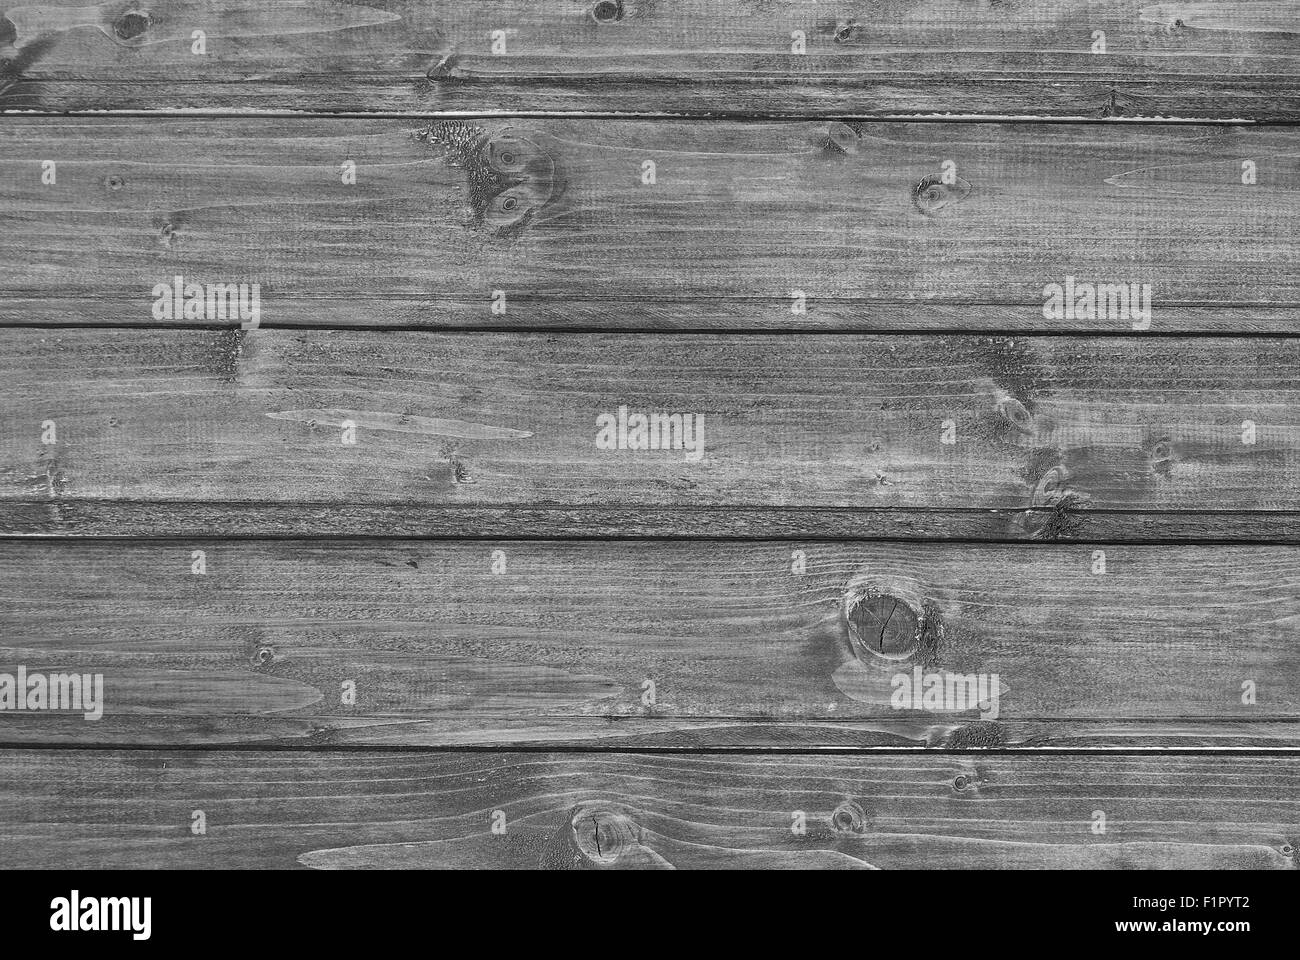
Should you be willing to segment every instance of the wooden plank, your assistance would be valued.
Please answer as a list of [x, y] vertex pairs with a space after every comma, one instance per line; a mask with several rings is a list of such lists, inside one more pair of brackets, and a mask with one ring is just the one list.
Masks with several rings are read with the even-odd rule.
[[507, 536], [592, 539], [691, 538], [702, 534], [721, 539], [869, 539], [879, 541], [1008, 542], [1042, 539], [1058, 542], [1129, 543], [1300, 543], [1300, 513], [1263, 510], [1103, 510], [1079, 506], [947, 509], [892, 507], [813, 508], [796, 506], [728, 507], [663, 506], [497, 507], [422, 504], [290, 503], [94, 500], [47, 496], [43, 499], [0, 501], [0, 537], [192, 538], [198, 530], [207, 538], [323, 537], [496, 538]]
[[1214, 757], [864, 757], [658, 756], [534, 754], [361, 754], [5, 751], [0, 757], [0, 815], [9, 827], [0, 838], [0, 854], [11, 867], [84, 868], [505, 868], [550, 869], [697, 868], [1136, 868], [1295, 869], [1300, 758], [1242, 756], [1229, 765]]
[[[410, 746], [570, 744], [688, 749], [737, 743], [752, 747], [934, 747], [952, 750], [1018, 747], [1300, 747], [1300, 650], [1292, 626], [1300, 617], [1300, 556], [1294, 547], [1230, 547], [671, 542], [181, 541], [158, 542], [8, 542], [0, 553], [0, 742], [163, 745], [257, 742]], [[21, 666], [33, 690], [54, 673], [102, 677], [78, 709], [17, 709]]]
[[[1293, 3], [1263, 0], [1149, 4], [1142, 0], [1049, 0], [1031, 5], [930, 0], [753, 3], [749, 0], [423, 0], [370, 0], [358, 4], [311, 0], [142, 3], [11, 0], [0, 20], [0, 52], [6, 59], [0, 106], [10, 110], [268, 109], [286, 111], [625, 111], [706, 115], [730, 112], [877, 116], [935, 114], [1100, 117], [1118, 116], [1294, 119], [1300, 111], [1295, 35], [1300, 25]], [[205, 31], [201, 54], [193, 31]]]
[[[614, 508], [628, 515], [628, 535], [657, 509], [747, 508], [763, 530], [759, 508], [1007, 510], [1007, 537], [1055, 538], [1072, 533], [1079, 509], [1265, 512], [1254, 532], [1274, 530], [1278, 511], [1296, 511], [1300, 343], [1292, 339], [999, 338], [995, 337], [480, 334], [261, 330], [248, 331], [0, 331], [0, 498], [13, 503], [9, 532], [74, 532], [80, 503], [98, 500], [292, 506], [385, 508]], [[620, 432], [634, 414], [691, 417], [656, 433], [662, 449], [638, 449]], [[531, 535], [524, 513], [510, 532]], [[60, 527], [64, 500], [72, 520]]]
[[[177, 276], [201, 286], [236, 284], [257, 284], [258, 308], [243, 320], [268, 326], [537, 327], [648, 329], [783, 329], [1294, 333], [1300, 300], [1300, 256], [1293, 241], [1298, 207], [1294, 165], [1300, 134], [1292, 129], [1188, 126], [774, 123], [571, 120], [397, 121], [319, 120], [13, 120], [0, 125], [0, 204], [6, 227], [0, 234], [0, 324], [234, 325], [241, 319], [199, 296], [196, 308], [172, 316], [165, 291]], [[1130, 308], [1113, 298], [1068, 312], [1048, 302], [1069, 281], [1124, 286]], [[645, 162], [654, 162], [654, 185], [642, 183]], [[1254, 163], [1255, 184], [1243, 184], [1245, 161]], [[356, 184], [344, 184], [348, 161], [356, 163]]]

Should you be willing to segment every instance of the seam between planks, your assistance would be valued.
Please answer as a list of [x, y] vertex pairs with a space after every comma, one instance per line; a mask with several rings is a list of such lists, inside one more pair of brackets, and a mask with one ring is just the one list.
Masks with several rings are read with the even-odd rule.
[[[82, 330], [114, 330], [124, 332], [194, 331], [199, 332], [274, 330], [309, 332], [415, 333], [440, 335], [485, 333], [558, 336], [614, 335], [645, 336], [782, 337], [786, 336], [939, 337], [1042, 339], [1057, 338], [1102, 339], [1127, 339], [1252, 340], [1256, 339], [1285, 340], [1300, 339], [1300, 327], [1295, 331], [1248, 330], [1238, 331], [1158, 331], [1066, 329], [1043, 331], [1031, 327], [991, 328], [912, 327], [896, 328], [862, 326], [756, 327], [548, 326], [544, 325], [463, 324], [443, 326], [427, 324], [331, 324], [264, 322], [249, 330], [238, 324], [206, 324], [185, 322], [124, 324], [100, 321], [68, 323], [14, 323], [0, 321], [0, 332], [14, 330], [65, 334]], [[1244, 307], [1230, 304], [1196, 304], [1228, 312], [1258, 309], [1300, 309], [1300, 303], [1281, 302]], [[925, 305], [951, 307], [990, 306], [959, 301], [931, 301]], [[864, 300], [855, 302], [870, 307], [901, 305], [889, 301]], [[1032, 308], [1031, 304], [1010, 304], [1005, 306]], [[706, 304], [709, 300], [689, 301], [683, 302]], [[0, 296], [0, 307], [6, 299]], [[305, 301], [312, 298], [291, 298]]]
[[1300, 747], [1097, 747], [938, 748], [873, 746], [851, 747], [800, 747], [734, 746], [716, 747], [620, 746], [529, 744], [490, 745], [480, 744], [443, 745], [345, 744], [183, 744], [108, 742], [80, 744], [0, 741], [0, 751], [24, 752], [60, 752], [81, 751], [243, 753], [355, 754], [362, 753], [439, 755], [450, 754], [652, 755], [677, 756], [681, 755], [856, 756], [880, 754], [946, 757], [1051, 755], [1058, 756], [1173, 756], [1208, 757], [1229, 752], [1242, 755], [1291, 757], [1300, 755]]
[[1300, 127], [1300, 116], [1295, 119], [1184, 117], [1091, 117], [1083, 115], [1052, 116], [1025, 114], [892, 114], [723, 111], [705, 113], [649, 112], [488, 110], [416, 111], [298, 111], [239, 109], [85, 110], [0, 109], [0, 122], [7, 118], [209, 119], [358, 120], [405, 120], [424, 121], [490, 119], [647, 121], [666, 120], [706, 123], [716, 121], [805, 123], [813, 120], [872, 123], [991, 123], [1028, 125], [1065, 124], [1162, 126], [1187, 125], [1283, 127]]

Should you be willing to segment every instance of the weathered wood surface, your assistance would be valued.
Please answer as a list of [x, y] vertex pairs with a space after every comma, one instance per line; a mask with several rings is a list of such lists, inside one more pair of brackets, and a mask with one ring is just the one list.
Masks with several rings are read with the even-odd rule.
[[[280, 111], [591, 111], [715, 115], [723, 113], [890, 116], [924, 114], [1295, 119], [1300, 113], [1296, 44], [1300, 15], [1288, 0], [1249, 0], [1153, 4], [1140, 0], [1059, 0], [1030, 4], [983, 0], [897, 0], [891, 3], [724, 0], [369, 0], [365, 4], [311, 0], [188, 2], [9, 0], [0, 20], [0, 108], [15, 110], [270, 109]], [[203, 53], [196, 52], [194, 30], [204, 30]]]
[[[319, 528], [323, 506], [419, 511], [403, 534], [422, 535], [418, 519], [438, 507], [643, 510], [736, 509], [778, 508], [1004, 510], [1006, 537], [1051, 539], [1076, 533], [1079, 510], [1261, 512], [1254, 534], [1280, 540], [1277, 512], [1300, 507], [1295, 458], [1300, 454], [1300, 342], [1290, 339], [997, 338], [987, 337], [545, 334], [261, 330], [247, 331], [6, 331], [0, 334], [0, 477], [9, 533], [76, 533], [81, 502], [120, 500], [219, 504], [236, 514], [240, 504], [309, 505], [306, 527]], [[634, 413], [674, 413], [697, 418], [677, 449], [603, 449], [601, 420]], [[526, 512], [510, 523], [510, 533], [533, 535]]]
[[[262, 325], [905, 330], [1296, 332], [1300, 293], [1295, 162], [1300, 136], [1291, 129], [1188, 126], [774, 123], [571, 120], [411, 121], [10, 119], [0, 126], [0, 263], [0, 324], [232, 325], [214, 310], [158, 319], [156, 284], [258, 284]], [[1150, 324], [1114, 308], [1046, 318], [1044, 289], [1071, 278], [1091, 283], [1150, 285]], [[644, 162], [654, 161], [655, 184], [643, 183]], [[1255, 163], [1255, 184], [1243, 183], [1245, 161]], [[54, 161], [53, 183], [43, 183], [43, 161]], [[356, 184], [343, 183], [348, 161], [356, 163]], [[806, 313], [796, 313], [795, 291], [807, 298]]]
[[[620, 869], [625, 868], [1122, 868], [1295, 869], [1299, 826], [1300, 759], [1292, 757], [1198, 757], [1164, 756], [1009, 757], [997, 756], [812, 757], [495, 754], [240, 753], [4, 751], [0, 764], [0, 856], [11, 867], [370, 868]], [[805, 833], [792, 831], [801, 812]], [[204, 835], [193, 833], [201, 811]], [[1103, 814], [1105, 833], [1093, 831]]]
[[746, 506], [706, 507], [676, 506], [485, 507], [410, 503], [253, 503], [242, 501], [93, 500], [47, 496], [38, 500], [0, 501], [0, 537], [188, 538], [200, 531], [205, 537], [454, 538], [497, 538], [514, 535], [535, 538], [619, 539], [707, 537], [741, 540], [768, 539], [868, 539], [882, 541], [1009, 542], [1038, 538], [1061, 542], [1136, 543], [1300, 543], [1300, 513], [1275, 510], [1160, 510], [1083, 508], [1075, 505], [1016, 508], [962, 508]]
[[[1299, 554], [1295, 548], [832, 543], [618, 542], [190, 542], [8, 542], [0, 550], [0, 670], [103, 675], [102, 718], [86, 719], [83, 710], [0, 713], [0, 740], [7, 743], [140, 744], [275, 742], [301, 745], [625, 744], [680, 749], [729, 743], [773, 747], [860, 747], [1295, 746], [1300, 724]], [[900, 701], [901, 675], [913, 690], [918, 677], [984, 677], [983, 703], [954, 689], [944, 699]]]

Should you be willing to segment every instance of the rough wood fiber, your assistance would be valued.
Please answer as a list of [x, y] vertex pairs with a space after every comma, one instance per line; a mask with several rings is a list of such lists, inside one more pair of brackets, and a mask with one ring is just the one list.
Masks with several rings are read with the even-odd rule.
[[[6, 713], [0, 722], [2, 741], [77, 745], [278, 742], [301, 745], [630, 744], [680, 749], [722, 744], [775, 747], [1295, 746], [1300, 717], [1300, 647], [1291, 624], [1300, 618], [1300, 556], [1294, 548], [1095, 546], [683, 542], [189, 542], [8, 542], [0, 550], [0, 670], [103, 675], [102, 719], [85, 720], [79, 711]], [[897, 704], [898, 675], [989, 676], [993, 700]]]
[[[0, 854], [8, 864], [58, 867], [311, 867], [321, 869], [450, 867], [554, 869], [691, 868], [1141, 868], [1296, 869], [1300, 760], [1293, 757], [1121, 757], [852, 757], [662, 756], [526, 754], [464, 755], [9, 751], [0, 763], [0, 819], [15, 826], [0, 837]], [[204, 814], [205, 835], [191, 832], [197, 810]], [[1106, 833], [1093, 833], [1098, 810], [1105, 815]], [[793, 833], [797, 813], [804, 814], [805, 833]]]
[[[0, 0], [0, 319], [0, 487], [0, 864], [57, 867], [1295, 867], [1300, 715], [1297, 350], [1300, 301], [1294, 130], [1247, 123], [1300, 120], [1300, 17], [1283, 0], [805, 3], [794, 0], [157, 0]], [[599, 449], [596, 418], [622, 409], [703, 417], [703, 453]], [[10, 708], [7, 672], [103, 675], [103, 717]], [[258, 284], [258, 315], [244, 331], [232, 314], [160, 315], [156, 284]], [[1151, 287], [1150, 322], [1122, 310], [1048, 317], [1045, 289], [1067, 281]], [[880, 123], [869, 118], [930, 115], [1227, 120], [1224, 124]], [[229, 111], [224, 119], [23, 117], [20, 112], [177, 110]], [[898, 675], [946, 677], [949, 699], [898, 706]], [[948, 702], [961, 677], [993, 699]]]
[[[1045, 319], [1044, 289], [1073, 277], [1084, 283], [1150, 285], [1150, 331], [1295, 332], [1300, 285], [1295, 235], [1298, 134], [1289, 129], [1175, 126], [775, 123], [561, 120], [415, 122], [335, 120], [14, 120], [0, 124], [0, 262], [0, 323], [154, 325], [157, 283], [259, 284], [262, 325], [915, 330], [1132, 331], [1143, 324], [1116, 310]], [[161, 321], [227, 326], [237, 321], [212, 312]], [[55, 161], [56, 183], [41, 182], [45, 160]], [[347, 161], [356, 163], [356, 184], [343, 183]], [[1242, 183], [1247, 160], [1255, 163], [1255, 184]], [[646, 161], [654, 162], [654, 185], [642, 182]]]
[[[201, 502], [357, 507], [636, 508], [838, 508], [998, 509], [1008, 511], [1005, 536], [1051, 538], [1074, 534], [1077, 510], [1293, 511], [1297, 508], [1296, 459], [1300, 443], [1300, 343], [1294, 340], [812, 336], [454, 334], [347, 331], [9, 331], [0, 333], [0, 492], [15, 505], [6, 525], [9, 532], [77, 532], [78, 503], [90, 500]], [[597, 418], [628, 410], [695, 416], [698, 459], [687, 449], [601, 449]], [[355, 444], [345, 443], [345, 421], [356, 424]], [[511, 532], [529, 536], [526, 513]]]
[[426, 538], [499, 538], [505, 536], [592, 539], [688, 538], [703, 535], [732, 539], [867, 539], [891, 541], [1010, 541], [1048, 539], [1061, 542], [1148, 543], [1161, 542], [1300, 543], [1300, 515], [1288, 511], [1150, 510], [1083, 508], [1075, 504], [1053, 507], [944, 509], [893, 507], [812, 508], [796, 506], [749, 506], [703, 507], [678, 506], [484, 507], [408, 503], [277, 503], [109, 500], [48, 497], [0, 502], [0, 537], [186, 538], [200, 530], [205, 537], [253, 538], [317, 536], [335, 538], [403, 537]]
[[[328, 0], [184, 2], [9, 0], [0, 18], [0, 109], [60, 111], [82, 109], [270, 109], [284, 111], [573, 111], [714, 114], [870, 115], [955, 114], [1098, 117], [1162, 117], [1294, 119], [1300, 111], [1296, 45], [1300, 16], [1287, 0], [1254, 0], [1153, 4], [1140, 0], [1049, 0], [1032, 4], [994, 0], [890, 0], [886, 3], [731, 0], [380, 0], [347, 4]], [[203, 54], [195, 54], [194, 30], [206, 32]]]

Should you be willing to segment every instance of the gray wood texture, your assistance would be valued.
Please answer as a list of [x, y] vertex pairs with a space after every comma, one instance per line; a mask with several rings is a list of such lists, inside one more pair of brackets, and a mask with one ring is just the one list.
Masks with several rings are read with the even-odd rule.
[[[428, 532], [415, 522], [444, 507], [443, 532], [465, 508], [526, 508], [499, 514], [502, 534], [544, 535], [570, 511], [594, 506], [622, 512], [628, 534], [638, 535], [637, 518], [693, 536], [689, 510], [716, 509], [750, 517], [747, 535], [800, 535], [799, 510], [1001, 510], [976, 517], [984, 533], [1003, 539], [1057, 539], [1117, 529], [1124, 518], [1108, 515], [1097, 527], [1079, 526], [1094, 509], [1142, 514], [1125, 539], [1147, 538], [1163, 511], [1235, 514], [1257, 539], [1283, 539], [1277, 513], [1297, 510], [1297, 341], [1289, 339], [830, 336], [447, 333], [350, 331], [63, 331], [23, 329], [0, 332], [0, 398], [8, 415], [0, 443], [0, 500], [9, 534], [104, 532], [105, 519], [81, 520], [82, 503], [105, 501], [133, 517], [130, 532], [153, 532], [149, 503], [162, 503], [158, 528], [174, 530], [180, 503], [225, 504], [229, 512], [306, 503], [314, 511], [271, 532], [329, 532], [329, 505], [348, 511], [418, 511], [406, 525], [390, 515], [382, 530], [418, 536]], [[602, 449], [598, 419], [620, 409], [695, 415], [698, 459], [684, 449]], [[900, 515], [881, 535], [900, 536], [908, 519]], [[784, 511], [769, 527], [757, 507]], [[344, 422], [356, 424], [355, 444], [345, 443]], [[355, 512], [341, 530], [358, 532]]]
[[892, 541], [997, 542], [1031, 541], [1119, 543], [1248, 543], [1291, 544], [1300, 540], [1300, 515], [1284, 510], [1188, 510], [1100, 509], [1081, 506], [1081, 501], [1058, 501], [1056, 506], [1013, 508], [960, 508], [747, 506], [703, 507], [674, 506], [484, 507], [411, 503], [253, 503], [242, 501], [91, 500], [47, 495], [39, 499], [0, 502], [0, 537], [188, 538], [200, 530], [205, 537], [444, 538], [497, 538], [501, 537], [642, 539], [705, 536], [740, 540], [825, 538]]
[[[11, 0], [0, 13], [0, 108], [11, 110], [273, 110], [289, 112], [594, 111], [707, 116], [738, 111], [778, 115], [974, 115], [1295, 119], [1300, 98], [1295, 41], [1300, 15], [1288, 0], [1232, 0], [1154, 4], [1141, 0], [1051, 0], [1030, 4], [992, 0], [849, 0], [820, 4], [803, 0], [371, 0], [361, 4], [312, 0], [120, 3], [79, 0]], [[196, 54], [193, 34], [205, 31], [204, 51]]]
[[[1107, 868], [1294, 869], [1300, 822], [1296, 810], [1300, 763], [1295, 757], [1082, 756], [1078, 757], [932, 756], [673, 756], [529, 754], [186, 753], [182, 751], [7, 751], [0, 762], [0, 818], [22, 830], [0, 835], [0, 857], [15, 867], [32, 865], [34, 850], [45, 866], [106, 868], [131, 866], [353, 869], [434, 867], [543, 869], [796, 868], [814, 869]], [[804, 813], [804, 834], [793, 833], [797, 812]], [[1092, 832], [1099, 812], [1105, 815], [1105, 833]], [[201, 811], [205, 834], [193, 833]]]
[[[1300, 282], [1295, 244], [1297, 135], [1292, 129], [1194, 126], [790, 123], [567, 120], [413, 121], [52, 119], [10, 118], [0, 128], [0, 261], [0, 324], [232, 325], [220, 316], [157, 317], [154, 290], [159, 283], [260, 284], [260, 322], [267, 326], [544, 327], [650, 329], [1024, 330], [1036, 332], [1295, 333]], [[1086, 283], [1149, 286], [1149, 325], [1115, 309], [1046, 317], [1045, 289], [1070, 277]], [[55, 183], [43, 183], [43, 161], [55, 162]], [[646, 161], [655, 163], [655, 184], [642, 182]], [[1245, 161], [1254, 162], [1255, 184], [1243, 183]], [[343, 183], [348, 161], [356, 163], [356, 184]], [[796, 290], [807, 299], [806, 312], [794, 314]], [[492, 310], [496, 290], [504, 294], [503, 312]]]
[[[1150, 3], [1145, 0], [149, 0], [11, 0], [0, 8], [0, 858], [5, 867], [482, 868], [1296, 868], [1300, 776], [1300, 257], [1296, 247], [1300, 7], [1285, 0]], [[13, 686], [30, 676], [102, 675], [102, 716], [14, 707]], [[625, 449], [627, 415], [686, 417], [675, 449]], [[900, 679], [946, 682], [945, 697], [899, 702]], [[606, 416], [622, 418], [617, 450], [600, 440]]]
[[[1291, 625], [1300, 617], [1300, 557], [1295, 548], [834, 543], [402, 541], [208, 541], [179, 539], [160, 542], [32, 541], [0, 544], [0, 663], [24, 663], [29, 672], [103, 675], [102, 718], [87, 722], [80, 711], [7, 713], [0, 734], [8, 744], [239, 744], [428, 746], [509, 745], [646, 746], [685, 751], [703, 746], [1008, 748], [1147, 747], [1295, 747], [1300, 717], [1300, 654]], [[894, 691], [916, 673], [997, 676], [995, 710], [960, 701], [901, 707]]]

